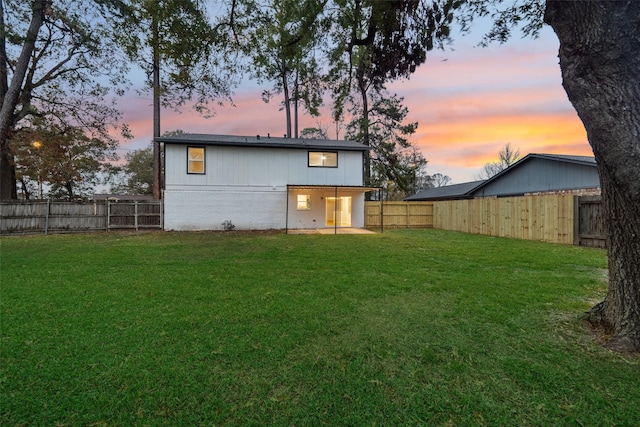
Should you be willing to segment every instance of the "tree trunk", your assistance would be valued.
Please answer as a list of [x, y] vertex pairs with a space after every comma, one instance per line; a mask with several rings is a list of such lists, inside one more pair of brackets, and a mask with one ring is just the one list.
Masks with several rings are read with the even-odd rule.
[[593, 308], [588, 314], [588, 320], [595, 326], [604, 330], [609, 337], [605, 346], [618, 351], [640, 351], [640, 2], [636, 0], [616, 1], [585, 1], [547, 0], [545, 22], [552, 26], [560, 41], [559, 55], [564, 87], [584, 126], [598, 165], [605, 213], [609, 232], [608, 241], [609, 281], [607, 294], [604, 301]]
[[[367, 90], [368, 88], [362, 76], [358, 76], [358, 87], [360, 92], [362, 104], [362, 114], [361, 131], [363, 138], [363, 144], [370, 147], [369, 120], [368, 95]], [[364, 158], [364, 181], [366, 186], [371, 185], [371, 158], [370, 151], [366, 151]], [[367, 193], [365, 197], [370, 198], [370, 193]]]
[[287, 78], [287, 70], [286, 63], [284, 59], [282, 59], [282, 73], [281, 77], [282, 79], [284, 99], [284, 105], [286, 117], [286, 137], [291, 139], [292, 135], [292, 129], [291, 106], [291, 102]]
[[39, 31], [44, 21], [46, 10], [51, 0], [33, 0], [32, 17], [22, 49], [14, 70], [11, 82], [3, 96], [0, 114], [0, 200], [16, 198], [17, 194], [15, 178], [15, 169], [12, 150], [10, 146], [10, 136], [11, 130], [14, 125], [14, 112], [19, 100], [21, 90], [28, 67], [30, 58], [35, 47], [35, 42]]
[[5, 22], [4, 17], [4, 0], [0, 0], [0, 100], [1, 98], [4, 102], [4, 98], [8, 90], [8, 60], [6, 50]]
[[68, 195], [68, 199], [69, 201], [73, 201], [75, 197], [73, 190], [73, 183], [72, 181], [69, 181], [65, 182], [64, 186], [67, 191]]
[[299, 137], [299, 104], [298, 85], [297, 74], [296, 77], [296, 81], [294, 87], [294, 136], [297, 140]]
[[152, 170], [153, 168], [153, 186], [152, 193], [155, 200], [161, 200], [161, 161], [160, 144], [157, 138], [161, 137], [160, 111], [161, 113], [160, 102], [161, 91], [160, 84], [160, 67], [159, 36], [159, 31], [157, 19], [157, 12], [152, 15], [152, 38], [153, 58], [152, 60], [153, 74], [153, 155]]

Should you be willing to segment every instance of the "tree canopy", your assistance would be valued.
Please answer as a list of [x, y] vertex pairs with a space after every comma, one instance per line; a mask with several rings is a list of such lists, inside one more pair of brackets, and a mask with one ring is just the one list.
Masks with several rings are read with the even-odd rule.
[[2, 110], [0, 114], [0, 198], [16, 198], [16, 141], [23, 140], [31, 133], [57, 129], [68, 135], [83, 133], [87, 138], [109, 146], [116, 143], [117, 133], [123, 138], [129, 137], [128, 128], [120, 123], [121, 115], [109, 98], [125, 83], [124, 77], [129, 64], [120, 60], [113, 39], [113, 28], [107, 18], [119, 14], [121, 2], [105, 2], [97, 0], [79, 5], [72, 0], [34, 0], [28, 3], [14, 0], [0, 0], [1, 23], [0, 56]]

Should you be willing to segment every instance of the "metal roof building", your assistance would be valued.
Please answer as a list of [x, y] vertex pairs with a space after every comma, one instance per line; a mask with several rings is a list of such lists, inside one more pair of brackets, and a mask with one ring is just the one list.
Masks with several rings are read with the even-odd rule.
[[491, 178], [484, 181], [477, 181], [460, 184], [429, 189], [406, 198], [407, 201], [445, 200], [452, 200], [485, 197], [499, 197], [518, 196], [534, 193], [543, 193], [563, 191], [595, 190], [600, 188], [600, 184], [595, 157], [546, 154], [539, 154], [531, 153]]

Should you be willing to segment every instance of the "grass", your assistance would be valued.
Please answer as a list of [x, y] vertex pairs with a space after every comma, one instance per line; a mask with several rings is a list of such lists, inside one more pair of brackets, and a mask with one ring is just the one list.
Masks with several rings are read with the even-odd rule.
[[459, 425], [638, 425], [640, 421], [640, 361], [609, 352], [594, 343], [579, 316], [604, 295], [606, 260], [604, 251], [432, 230], [391, 232], [375, 235], [300, 235], [221, 233], [177, 233], [64, 235], [1, 239], [0, 425], [285, 425]]

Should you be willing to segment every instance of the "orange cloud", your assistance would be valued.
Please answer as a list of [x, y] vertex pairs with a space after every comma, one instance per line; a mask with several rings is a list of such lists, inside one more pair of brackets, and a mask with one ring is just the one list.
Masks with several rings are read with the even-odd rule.
[[[390, 91], [404, 97], [404, 104], [409, 110], [408, 121], [419, 121], [419, 128], [412, 141], [429, 161], [428, 172], [448, 174], [456, 183], [472, 180], [486, 162], [497, 160], [498, 152], [508, 143], [525, 155], [532, 152], [564, 154], [591, 155], [585, 132], [562, 87], [557, 57], [558, 43], [551, 29], [545, 29], [537, 40], [515, 40], [504, 46], [497, 45], [482, 49], [459, 43], [456, 51], [431, 52], [426, 63], [408, 80], [395, 82], [387, 87]], [[243, 135], [281, 135], [285, 133], [285, 117], [277, 98], [267, 105], [260, 98], [261, 88], [254, 84], [238, 90], [232, 106], [216, 107], [214, 118], [206, 119], [186, 106], [181, 113], [163, 110], [161, 123], [162, 131], [181, 129], [186, 132]], [[136, 138], [126, 148], [142, 148], [152, 140], [152, 112], [150, 99], [135, 98], [122, 103], [125, 107], [125, 120], [129, 124]], [[328, 107], [318, 120], [303, 115], [301, 127], [316, 126], [318, 121], [334, 130]]]

